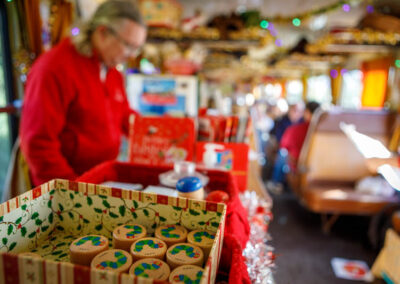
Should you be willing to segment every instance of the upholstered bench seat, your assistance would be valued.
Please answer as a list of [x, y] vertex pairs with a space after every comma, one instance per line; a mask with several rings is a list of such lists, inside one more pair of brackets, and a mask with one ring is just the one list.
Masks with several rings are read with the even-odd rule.
[[355, 191], [353, 186], [333, 183], [327, 183], [325, 184], [313, 184], [309, 186], [302, 196], [302, 201], [311, 211], [319, 213], [322, 212], [330, 214], [366, 215], [372, 215], [379, 212], [389, 203], [394, 203], [399, 200], [395, 197], [388, 197], [363, 193]]

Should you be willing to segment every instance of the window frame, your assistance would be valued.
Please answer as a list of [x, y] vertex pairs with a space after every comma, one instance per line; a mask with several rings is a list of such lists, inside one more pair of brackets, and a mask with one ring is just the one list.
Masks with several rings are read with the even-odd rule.
[[8, 125], [10, 132], [10, 144], [12, 148], [18, 136], [18, 129], [19, 121], [17, 115], [17, 109], [13, 107], [13, 103], [16, 98], [15, 96], [14, 87], [12, 60], [12, 56], [10, 44], [9, 30], [7, 10], [6, 3], [5, 1], [0, 1], [0, 15], [1, 27], [0, 32], [1, 48], [1, 52], [3, 55], [5, 88], [6, 100], [7, 106], [0, 106], [0, 113], [8, 113]]

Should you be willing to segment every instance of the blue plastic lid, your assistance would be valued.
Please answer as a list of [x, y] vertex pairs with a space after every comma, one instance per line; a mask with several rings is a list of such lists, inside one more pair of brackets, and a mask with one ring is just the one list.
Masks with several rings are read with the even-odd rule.
[[199, 190], [201, 187], [202, 189], [202, 184], [199, 178], [197, 177], [191, 176], [187, 176], [189, 177], [186, 177], [179, 179], [176, 185], [176, 189], [181, 192], [186, 192], [184, 193], [193, 192]]

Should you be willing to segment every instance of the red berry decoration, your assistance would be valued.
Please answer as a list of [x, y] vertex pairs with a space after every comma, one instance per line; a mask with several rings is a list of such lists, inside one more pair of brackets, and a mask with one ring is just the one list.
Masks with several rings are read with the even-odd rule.
[[229, 201], [229, 194], [225, 192], [220, 190], [218, 190], [210, 192], [206, 198], [207, 201], [216, 202], [228, 203]]

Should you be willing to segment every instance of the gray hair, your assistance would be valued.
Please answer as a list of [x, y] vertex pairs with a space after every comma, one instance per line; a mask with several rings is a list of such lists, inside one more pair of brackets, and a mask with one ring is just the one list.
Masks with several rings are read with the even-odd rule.
[[93, 33], [98, 26], [104, 26], [112, 28], [116, 30], [124, 24], [126, 20], [132, 21], [146, 28], [145, 22], [140, 12], [136, 1], [132, 0], [107, 0], [100, 5], [90, 19], [80, 27], [80, 32], [76, 35], [72, 37], [72, 41], [79, 52], [84, 55], [90, 56], [92, 53], [91, 37]]

